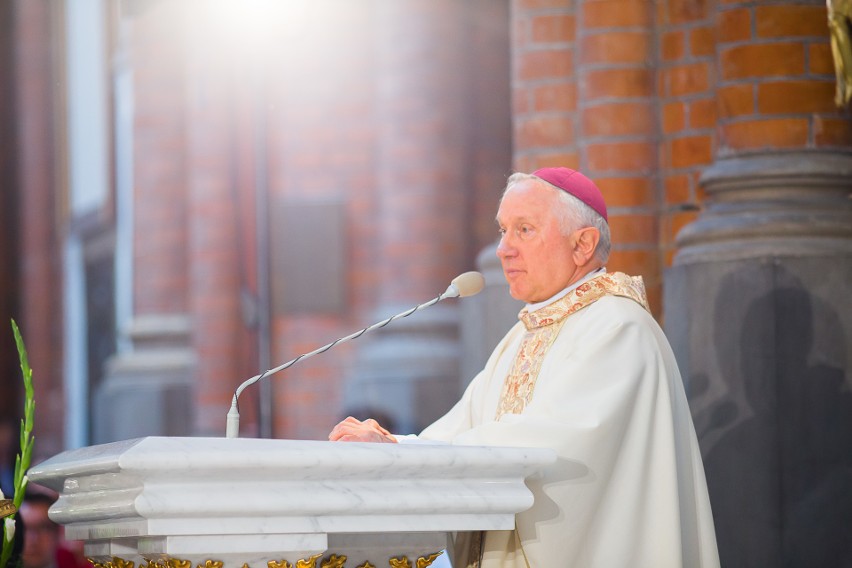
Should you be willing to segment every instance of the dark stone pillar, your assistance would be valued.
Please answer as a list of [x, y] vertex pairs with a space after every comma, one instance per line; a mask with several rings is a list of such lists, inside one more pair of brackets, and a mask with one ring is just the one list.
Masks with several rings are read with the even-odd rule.
[[678, 235], [679, 252], [665, 278], [666, 329], [685, 380], [704, 461], [723, 566], [852, 566], [852, 381], [852, 199], [852, 154], [802, 151], [719, 159], [701, 178], [708, 195], [707, 209]]

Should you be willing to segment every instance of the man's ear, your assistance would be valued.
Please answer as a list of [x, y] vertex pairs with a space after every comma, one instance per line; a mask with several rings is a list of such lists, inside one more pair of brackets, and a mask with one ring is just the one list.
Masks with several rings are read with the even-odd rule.
[[582, 267], [589, 263], [594, 256], [595, 251], [600, 240], [600, 234], [599, 230], [593, 227], [587, 227], [582, 229], [577, 230], [574, 234], [575, 241], [573, 253], [574, 261], [576, 265]]

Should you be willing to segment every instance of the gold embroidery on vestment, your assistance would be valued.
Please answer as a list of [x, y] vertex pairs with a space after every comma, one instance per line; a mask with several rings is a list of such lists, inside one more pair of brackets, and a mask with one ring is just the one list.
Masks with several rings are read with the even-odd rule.
[[639, 303], [645, 310], [650, 311], [648, 304], [643, 281], [641, 276], [633, 277], [623, 273], [616, 272], [603, 274], [583, 283], [562, 298], [532, 313], [528, 313], [525, 307], [518, 316], [524, 324], [527, 330], [514, 361], [512, 368], [504, 383], [495, 418], [497, 421], [505, 414], [520, 414], [531, 401], [539, 373], [546, 354], [558, 335], [568, 316], [593, 303], [604, 296], [611, 295], [626, 297]]

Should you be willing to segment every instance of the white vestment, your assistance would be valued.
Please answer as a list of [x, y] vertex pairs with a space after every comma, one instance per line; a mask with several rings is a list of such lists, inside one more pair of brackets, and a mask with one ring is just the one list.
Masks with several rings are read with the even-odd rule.
[[496, 347], [483, 370], [473, 379], [459, 402], [444, 416], [422, 432], [419, 438], [446, 441], [456, 444], [555, 448], [558, 462], [527, 482], [535, 497], [533, 508], [516, 515], [516, 530], [485, 532], [482, 567], [579, 568], [694, 568], [720, 565], [702, 461], [678, 367], [666, 337], [651, 315], [638, 302], [623, 296], [606, 295], [568, 315], [544, 356], [529, 400], [521, 413], [507, 413], [495, 419], [504, 386], [527, 330], [522, 322], [517, 323]]

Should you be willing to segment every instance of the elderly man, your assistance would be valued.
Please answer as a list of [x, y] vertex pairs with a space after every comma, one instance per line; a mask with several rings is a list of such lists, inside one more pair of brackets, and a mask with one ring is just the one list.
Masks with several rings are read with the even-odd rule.
[[[516, 324], [496, 347], [483, 370], [474, 378], [461, 399], [448, 413], [421, 433], [419, 438], [461, 444], [548, 447], [555, 449], [561, 459], [529, 483], [536, 500], [532, 508], [517, 515], [515, 531], [489, 531], [471, 555], [454, 566], [510, 567], [655, 568], [718, 566], [719, 562], [702, 461], [677, 365], [663, 332], [650, 314], [641, 278], [605, 271], [610, 245], [606, 205], [595, 183], [579, 172], [565, 168], [544, 168], [530, 174], [511, 175], [496, 215], [501, 237], [497, 252], [513, 297], [527, 302]], [[333, 428], [330, 440], [394, 442], [398, 439], [374, 421], [348, 418]]]

